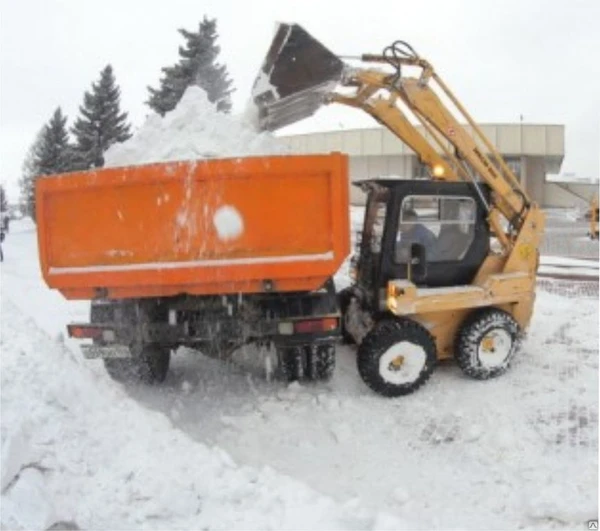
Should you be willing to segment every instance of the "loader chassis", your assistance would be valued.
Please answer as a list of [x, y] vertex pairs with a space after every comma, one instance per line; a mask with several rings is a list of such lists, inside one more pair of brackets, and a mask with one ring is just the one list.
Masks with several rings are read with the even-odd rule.
[[[338, 295], [343, 315], [343, 339], [358, 344], [357, 363], [362, 380], [372, 389], [386, 396], [400, 396], [414, 391], [429, 378], [438, 359], [453, 357], [467, 376], [483, 379], [497, 376], [506, 371], [530, 320], [535, 294], [535, 276], [539, 264], [538, 251], [544, 227], [544, 216], [500, 154], [434, 69], [405, 41], [395, 41], [380, 54], [364, 54], [341, 68], [334, 55], [297, 24], [280, 24], [253, 91], [261, 128], [272, 131], [313, 114], [320, 107], [314, 103], [325, 86], [332, 89], [321, 100], [322, 104], [340, 104], [366, 112], [414, 151], [430, 175], [430, 182], [376, 179], [361, 183], [369, 198], [357, 257], [353, 258], [354, 284]], [[295, 82], [302, 90], [289, 90]], [[309, 60], [319, 56], [326, 58], [322, 61]]]

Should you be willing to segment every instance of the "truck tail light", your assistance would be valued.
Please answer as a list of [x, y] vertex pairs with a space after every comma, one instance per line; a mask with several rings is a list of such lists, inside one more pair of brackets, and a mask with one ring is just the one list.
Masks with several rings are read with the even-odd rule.
[[67, 329], [69, 337], [80, 339], [85, 339], [89, 338], [93, 339], [101, 337], [103, 332], [103, 328], [90, 325], [80, 325], [72, 324], [67, 326]]
[[294, 333], [307, 333], [322, 332], [336, 330], [338, 327], [338, 318], [325, 318], [323, 319], [309, 320], [299, 321], [294, 324]]

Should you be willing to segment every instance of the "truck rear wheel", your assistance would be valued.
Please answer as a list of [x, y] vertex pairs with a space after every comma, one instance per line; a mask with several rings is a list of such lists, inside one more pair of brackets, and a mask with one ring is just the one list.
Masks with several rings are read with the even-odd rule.
[[335, 346], [331, 344], [320, 344], [322, 345], [291, 347], [281, 348], [278, 352], [278, 358], [280, 370], [283, 378], [288, 381], [327, 381], [332, 377], [335, 367]]
[[333, 375], [335, 367], [335, 346], [326, 344], [327, 345], [318, 345], [315, 347], [308, 347], [309, 377], [311, 380], [318, 381], [328, 381]]
[[429, 332], [421, 325], [408, 319], [387, 319], [377, 323], [373, 329], [369, 332], [358, 348], [357, 359], [358, 370], [364, 382], [374, 391], [384, 396], [395, 397], [410, 394], [419, 388], [431, 375], [435, 367], [437, 360], [435, 341]]
[[353, 292], [350, 288], [346, 288], [340, 292], [338, 296], [338, 302], [341, 314], [341, 328], [342, 342], [343, 344], [352, 345], [356, 343], [353, 337], [348, 331], [346, 327], [346, 321], [348, 309], [350, 305], [353, 296]]
[[114, 380], [122, 383], [135, 382], [139, 381], [150, 384], [153, 383], [162, 383], [166, 378], [170, 363], [171, 352], [169, 348], [154, 344], [148, 344], [143, 347], [139, 355], [131, 358], [107, 358], [103, 360], [108, 373]]
[[464, 373], [473, 378], [483, 380], [498, 376], [506, 372], [519, 346], [520, 340], [520, 327], [511, 315], [501, 310], [494, 308], [487, 308], [475, 312], [467, 318], [458, 333], [455, 349], [455, 360]]

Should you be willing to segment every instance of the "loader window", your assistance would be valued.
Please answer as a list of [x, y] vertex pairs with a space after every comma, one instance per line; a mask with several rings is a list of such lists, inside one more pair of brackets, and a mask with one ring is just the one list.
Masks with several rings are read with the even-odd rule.
[[402, 203], [396, 241], [395, 257], [397, 263], [407, 263], [410, 257], [410, 248], [412, 243], [420, 243], [425, 247], [427, 262], [459, 261], [464, 257], [474, 240], [476, 207], [474, 200], [468, 197], [454, 196], [406, 196]]
[[368, 239], [370, 253], [377, 254], [381, 252], [383, 233], [389, 193], [386, 189], [377, 192], [373, 192], [373, 196], [368, 206], [365, 227], [365, 234]]

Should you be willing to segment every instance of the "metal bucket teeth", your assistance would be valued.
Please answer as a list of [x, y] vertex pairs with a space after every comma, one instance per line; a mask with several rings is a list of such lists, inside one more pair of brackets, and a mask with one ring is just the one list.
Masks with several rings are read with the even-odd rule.
[[259, 129], [273, 131], [313, 115], [323, 103], [324, 95], [332, 91], [340, 80], [344, 69], [344, 62], [297, 24], [279, 24], [278, 28], [264, 62], [255, 81], [252, 91], [252, 98], [258, 109], [258, 121]]

